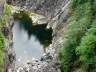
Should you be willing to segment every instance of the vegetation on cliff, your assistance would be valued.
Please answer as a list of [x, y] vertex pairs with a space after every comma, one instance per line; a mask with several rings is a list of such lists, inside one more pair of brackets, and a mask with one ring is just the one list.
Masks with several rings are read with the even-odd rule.
[[60, 63], [62, 72], [69, 72], [73, 71], [78, 72], [92, 72], [92, 66], [93, 68], [95, 63], [96, 65], [96, 48], [95, 50], [96, 46], [96, 22], [95, 18], [96, 14], [96, 8], [95, 10], [96, 4], [96, 0], [70, 0], [70, 11], [71, 15], [67, 22], [67, 25], [65, 30], [67, 31], [64, 32], [63, 41], [64, 39], [63, 44], [63, 48], [60, 49], [59, 56]]
[[2, 27], [6, 26], [7, 21], [10, 14], [10, 6], [5, 3], [4, 6], [3, 15], [1, 16], [0, 23], [0, 72], [3, 72], [4, 59], [4, 37], [2, 31]]
[[4, 71], [2, 70], [3, 64], [3, 54], [4, 42], [3, 36], [1, 32], [0, 33], [0, 72]]

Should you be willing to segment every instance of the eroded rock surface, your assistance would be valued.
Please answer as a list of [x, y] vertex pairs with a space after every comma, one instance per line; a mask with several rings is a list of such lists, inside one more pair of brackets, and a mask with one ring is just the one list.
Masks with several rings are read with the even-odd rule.
[[[12, 32], [11, 27], [12, 29], [11, 25], [13, 24], [13, 17], [10, 16], [8, 19], [8, 23], [7, 21], [6, 24], [1, 28], [0, 29], [0, 30], [3, 34], [5, 38], [4, 39], [5, 44], [4, 53], [4, 72], [13, 72], [14, 70], [15, 54], [14, 49], [13, 50], [12, 43], [13, 45], [12, 36]], [[5, 0], [0, 0], [0, 21], [3, 15], [3, 12], [4, 8]]]
[[0, 0], [0, 17], [1, 17], [3, 12], [4, 6], [4, 1]]
[[15, 62], [15, 52], [13, 46], [12, 35], [13, 37], [12, 33], [12, 29], [13, 19], [12, 21], [13, 17], [11, 16], [10, 16], [8, 21], [5, 26], [5, 28], [4, 26], [2, 30], [5, 37], [4, 41], [5, 39], [5, 46], [4, 50], [5, 52], [5, 56], [4, 60], [5, 60], [4, 68], [4, 72], [14, 72]]
[[13, 0], [15, 1], [11, 0], [6, 0], [11, 4], [14, 6], [19, 6], [23, 9], [27, 9], [29, 11], [34, 11], [36, 13], [43, 15], [47, 18], [48, 23], [47, 28], [50, 28], [50, 26], [53, 30], [53, 37], [52, 44], [46, 49], [46, 53], [43, 55], [42, 56], [40, 60], [34, 59], [33, 57], [32, 61], [30, 61], [21, 66], [18, 67], [18, 65], [15, 69], [15, 72], [61, 72], [59, 67], [58, 58], [58, 50], [62, 45], [62, 33], [65, 23], [69, 16], [68, 10], [69, 0]]

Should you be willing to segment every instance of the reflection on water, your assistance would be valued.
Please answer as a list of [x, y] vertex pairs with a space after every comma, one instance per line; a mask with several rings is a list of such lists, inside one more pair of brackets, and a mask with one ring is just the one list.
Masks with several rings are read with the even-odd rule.
[[13, 45], [15, 49], [16, 55], [16, 60], [17, 58], [16, 63], [17, 64], [21, 64], [27, 61], [28, 60], [32, 59], [32, 57], [39, 58], [41, 57], [44, 52], [45, 48], [51, 43], [52, 37], [52, 30], [50, 29], [46, 29], [46, 24], [38, 25], [33, 26], [32, 23], [31, 19], [25, 14], [23, 15], [21, 15], [19, 19], [20, 20], [16, 20], [13, 27], [12, 32], [13, 30], [13, 40], [14, 44]]
[[46, 29], [47, 24], [38, 25], [34, 25], [32, 24], [32, 20], [28, 15], [26, 12], [22, 11], [19, 12], [21, 13], [16, 13], [14, 14], [14, 18], [15, 20], [19, 20], [20, 24], [19, 23], [21, 30], [23, 28], [27, 33], [30, 39], [31, 34], [32, 35], [36, 36], [42, 45], [44, 45], [44, 47], [46, 47], [51, 43], [52, 37], [52, 29]]

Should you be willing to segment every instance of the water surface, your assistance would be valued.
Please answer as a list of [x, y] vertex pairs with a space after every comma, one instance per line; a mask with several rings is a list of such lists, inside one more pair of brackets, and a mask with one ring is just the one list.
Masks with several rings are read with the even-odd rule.
[[27, 16], [21, 16], [21, 17], [20, 19], [15, 21], [12, 31], [13, 31], [13, 46], [15, 50], [16, 56], [16, 64], [21, 64], [26, 62], [27, 61], [33, 59], [31, 58], [36, 58], [38, 59], [42, 56], [45, 51], [45, 48], [49, 46], [48, 45], [51, 43], [52, 37], [52, 30], [50, 29], [46, 29], [46, 24], [38, 25], [32, 25], [32, 23], [31, 19], [26, 17]]
[[16, 54], [16, 58], [21, 64], [22, 61], [26, 61], [32, 58], [32, 57], [39, 58], [42, 54], [44, 52], [43, 49], [43, 45], [41, 45], [37, 38], [33, 35], [32, 34], [29, 40], [27, 32], [22, 29], [20, 29], [19, 24], [18, 22], [15, 22], [15, 24], [13, 28], [13, 38], [14, 46]]

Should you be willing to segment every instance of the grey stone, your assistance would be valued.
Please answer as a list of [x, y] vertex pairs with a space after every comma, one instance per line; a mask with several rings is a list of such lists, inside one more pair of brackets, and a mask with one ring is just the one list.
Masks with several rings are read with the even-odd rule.
[[36, 60], [36, 59], [33, 60], [28, 62], [22, 66], [19, 67], [18, 65], [15, 69], [15, 72], [61, 72], [59, 67], [60, 67], [59, 63], [58, 62], [58, 48], [59, 48], [63, 45], [61, 45], [62, 43], [61, 32], [64, 27], [64, 25], [66, 21], [69, 16], [68, 15], [68, 6], [70, 2], [68, 1], [70, 0], [39, 0], [39, 3], [38, 0], [23, 0], [25, 1], [20, 0], [16, 0], [11, 4], [18, 6], [20, 6], [23, 10], [24, 8], [30, 11], [34, 11], [36, 13], [43, 15], [47, 18], [47, 22], [48, 24], [47, 28], [50, 28], [50, 26], [53, 30], [53, 37], [52, 44], [46, 49], [46, 53], [43, 55], [42, 56], [40, 60]]

